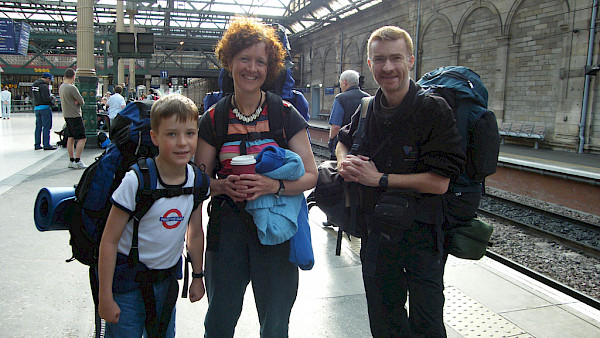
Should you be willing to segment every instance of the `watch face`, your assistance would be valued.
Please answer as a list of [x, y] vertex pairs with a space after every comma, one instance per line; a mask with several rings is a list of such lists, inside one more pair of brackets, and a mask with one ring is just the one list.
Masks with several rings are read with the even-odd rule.
[[382, 188], [386, 188], [388, 184], [388, 178], [387, 174], [385, 174], [380, 178], [379, 182], [379, 186]]

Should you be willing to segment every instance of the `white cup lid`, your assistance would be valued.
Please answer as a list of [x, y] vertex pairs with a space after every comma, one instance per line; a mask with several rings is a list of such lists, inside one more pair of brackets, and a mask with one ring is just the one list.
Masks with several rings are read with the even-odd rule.
[[256, 162], [256, 160], [254, 156], [252, 155], [242, 155], [232, 158], [231, 163], [231, 165], [246, 165], [255, 164]]

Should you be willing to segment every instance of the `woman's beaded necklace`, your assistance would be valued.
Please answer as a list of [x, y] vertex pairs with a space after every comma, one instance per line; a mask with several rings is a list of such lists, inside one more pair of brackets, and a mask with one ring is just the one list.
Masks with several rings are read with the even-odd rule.
[[243, 115], [238, 109], [236, 106], [235, 98], [235, 94], [233, 97], [233, 103], [234, 107], [232, 111], [238, 120], [248, 123], [255, 121], [260, 115], [262, 111], [261, 103], [263, 95], [261, 90], [260, 92], [261, 96], [260, 97], [258, 105], [255, 111], [252, 115], [248, 116]]

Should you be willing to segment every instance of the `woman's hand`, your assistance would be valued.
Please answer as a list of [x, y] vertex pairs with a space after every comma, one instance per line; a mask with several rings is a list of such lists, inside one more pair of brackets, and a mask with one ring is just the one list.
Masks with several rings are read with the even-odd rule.
[[279, 181], [270, 178], [260, 174], [243, 174], [239, 176], [240, 180], [236, 181], [236, 185], [238, 186], [237, 191], [238, 192], [246, 195], [246, 200], [254, 200], [263, 195], [272, 194], [278, 190], [279, 186]]
[[226, 179], [218, 180], [220, 185], [220, 192], [225, 194], [232, 198], [236, 202], [241, 202], [247, 199], [247, 187], [242, 183], [240, 183], [240, 175], [228, 175]]

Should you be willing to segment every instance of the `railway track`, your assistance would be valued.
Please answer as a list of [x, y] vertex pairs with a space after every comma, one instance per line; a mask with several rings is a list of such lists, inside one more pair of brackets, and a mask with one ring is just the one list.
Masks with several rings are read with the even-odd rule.
[[595, 257], [600, 257], [600, 226], [596, 224], [535, 207], [523, 204], [497, 196], [487, 195], [481, 200], [479, 212], [484, 215], [521, 228], [532, 232], [558, 242], [573, 249], [578, 250]]
[[[489, 218], [511, 227], [515, 225], [532, 236], [542, 237], [579, 252], [587, 253], [591, 257], [600, 258], [600, 222], [595, 218], [595, 223], [587, 222], [577, 218], [556, 214], [551, 207], [537, 208], [497, 196], [487, 195], [482, 203], [483, 207], [480, 212]], [[489, 249], [485, 255], [499, 262], [536, 280], [595, 308], [600, 310], [600, 301], [594, 287], [582, 287], [581, 284], [590, 284], [590, 278], [594, 280], [594, 258], [590, 264], [586, 257], [586, 269], [580, 273], [578, 268], [573, 267], [576, 271], [571, 271], [566, 274], [563, 266], [570, 263], [560, 256], [560, 249], [556, 255], [541, 253], [537, 254], [526, 245], [521, 248], [521, 244], [533, 243], [534, 240], [525, 240], [517, 236], [518, 240], [512, 242], [509, 251], [510, 255], [506, 256], [501, 247], [506, 245], [506, 238], [503, 244], [496, 243], [498, 247]], [[326, 159], [329, 153], [327, 148], [313, 143], [313, 150], [318, 163]], [[535, 257], [531, 260], [528, 256]]]

